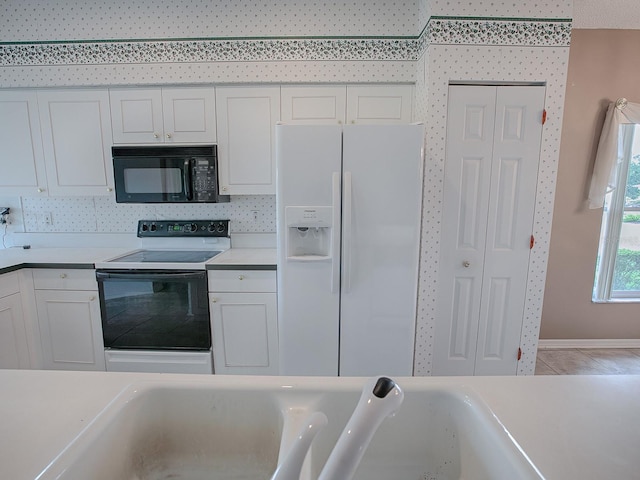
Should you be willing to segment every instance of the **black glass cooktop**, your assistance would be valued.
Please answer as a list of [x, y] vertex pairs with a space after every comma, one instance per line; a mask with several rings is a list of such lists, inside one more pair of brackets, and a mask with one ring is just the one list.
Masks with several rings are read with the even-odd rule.
[[203, 263], [214, 257], [222, 251], [206, 251], [184, 250], [142, 250], [110, 260], [110, 262], [166, 263]]

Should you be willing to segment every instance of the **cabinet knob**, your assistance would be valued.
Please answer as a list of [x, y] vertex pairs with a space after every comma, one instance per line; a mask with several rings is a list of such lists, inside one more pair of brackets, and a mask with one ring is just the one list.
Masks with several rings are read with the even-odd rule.
[[92, 296], [88, 299], [91, 301], [97, 300], [96, 299], [96, 297], [94, 296]]
[[61, 278], [63, 279], [67, 277], [67, 274], [65, 273], [61, 273], [60, 275], [60, 279]]
[[240, 280], [244, 280], [245, 276], [244, 278], [244, 275], [239, 275], [238, 278]]
[[217, 301], [217, 298], [212, 298], [211, 301], [213, 303], [217, 303], [218, 299]]
[[462, 262], [463, 267], [467, 268], [470, 267], [470, 262], [466, 260]]
[[355, 124], [356, 123], [355, 120], [351, 120], [351, 124]]
[[40, 187], [38, 187], [37, 190], [38, 193], [42, 193], [44, 192], [44, 188]]
[[228, 189], [228, 187], [227, 186], [223, 186], [222, 189], [222, 191], [227, 191]]
[[153, 135], [153, 137], [157, 139], [158, 137], [159, 139], [159, 134], [154, 132]]
[[167, 133], [166, 136], [167, 139], [173, 138], [172, 137], [171, 133]]
[[107, 192], [112, 192], [113, 190], [113, 188], [109, 187], [107, 187]]

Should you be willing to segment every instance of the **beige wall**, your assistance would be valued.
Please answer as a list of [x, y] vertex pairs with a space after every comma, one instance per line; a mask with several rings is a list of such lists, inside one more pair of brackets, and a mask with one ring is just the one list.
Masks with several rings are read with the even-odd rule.
[[540, 339], [623, 339], [640, 338], [640, 304], [593, 304], [591, 300], [602, 213], [602, 209], [587, 210], [585, 200], [596, 148], [607, 104], [622, 96], [633, 102], [640, 102], [640, 64], [637, 60], [640, 49], [640, 30], [587, 30], [577, 29], [572, 32], [556, 193], [547, 278], [543, 306]]

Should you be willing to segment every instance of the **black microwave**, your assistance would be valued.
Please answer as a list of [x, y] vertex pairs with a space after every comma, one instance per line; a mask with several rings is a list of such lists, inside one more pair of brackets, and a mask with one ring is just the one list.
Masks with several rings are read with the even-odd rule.
[[204, 145], [200, 146], [112, 146], [116, 203], [206, 203], [229, 202], [229, 195], [219, 195], [218, 178], [217, 145]]

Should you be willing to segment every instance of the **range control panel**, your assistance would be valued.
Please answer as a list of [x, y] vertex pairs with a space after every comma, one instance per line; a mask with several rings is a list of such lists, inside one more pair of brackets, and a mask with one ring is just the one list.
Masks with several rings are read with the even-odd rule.
[[139, 220], [138, 225], [137, 236], [140, 237], [229, 237], [229, 220]]

